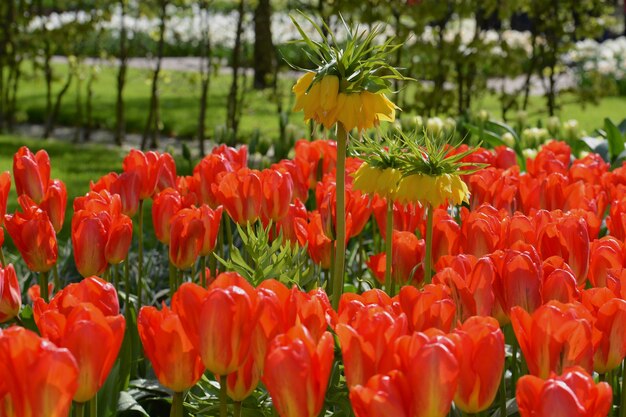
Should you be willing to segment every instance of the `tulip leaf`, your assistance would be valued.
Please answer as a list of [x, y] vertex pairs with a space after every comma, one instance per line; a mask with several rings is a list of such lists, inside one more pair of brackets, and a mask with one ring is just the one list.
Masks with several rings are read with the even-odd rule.
[[604, 128], [606, 136], [608, 142], [609, 154], [612, 162], [616, 161], [618, 156], [625, 150], [624, 138], [618, 127], [608, 118], [604, 118]]
[[127, 392], [125, 391], [120, 393], [120, 397], [118, 403], [118, 416], [134, 416], [151, 417], [142, 406], [138, 403], [136, 399]]

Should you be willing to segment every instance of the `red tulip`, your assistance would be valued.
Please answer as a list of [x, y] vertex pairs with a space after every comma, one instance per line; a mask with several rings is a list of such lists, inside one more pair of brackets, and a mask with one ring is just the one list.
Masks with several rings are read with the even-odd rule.
[[541, 286], [542, 282], [541, 263], [533, 247], [526, 247], [527, 250], [522, 251], [511, 249], [494, 253], [491, 257], [496, 268], [497, 274], [494, 284], [494, 292], [506, 315], [513, 306], [521, 306], [527, 311], [532, 312], [542, 304], [541, 293]]
[[435, 209], [433, 217], [433, 230], [432, 255], [433, 265], [440, 257], [447, 255], [454, 255], [459, 252], [461, 229], [454, 219], [443, 209]]
[[296, 325], [287, 332], [276, 337], [271, 343], [267, 353], [264, 371], [262, 379], [272, 398], [275, 407], [280, 417], [316, 417], [320, 412], [323, 405], [333, 360], [333, 338], [329, 332], [325, 332], [319, 340], [315, 340], [310, 334], [306, 328], [301, 325]]
[[59, 348], [30, 331], [20, 327], [15, 326], [5, 330], [0, 330], [0, 415], [8, 417], [64, 417], [68, 416], [73, 396], [77, 389], [78, 370], [76, 361], [72, 355], [67, 349]]
[[435, 331], [428, 333], [415, 332], [410, 336], [402, 336], [396, 343], [396, 353], [399, 363], [399, 368], [406, 376], [411, 392], [411, 416], [443, 417], [447, 415], [456, 392], [459, 375], [459, 364], [454, 354], [455, 346], [451, 340]]
[[[424, 213], [424, 209], [418, 204], [409, 203], [405, 205], [394, 202], [393, 211], [393, 224], [394, 230], [411, 232], [415, 233], [419, 225], [423, 223]], [[387, 205], [386, 200], [375, 195], [372, 201], [372, 207], [373, 211], [379, 231], [384, 240], [386, 238], [386, 221]]]
[[164, 305], [160, 312], [155, 307], [145, 306], [140, 309], [137, 321], [138, 331], [146, 354], [152, 365], [159, 382], [164, 386], [176, 392], [183, 392], [193, 387], [201, 377], [204, 371], [204, 367], [197, 351], [184, 331], [178, 315]]
[[21, 307], [21, 292], [15, 271], [12, 264], [8, 264], [5, 268], [0, 268], [0, 323], [3, 323], [13, 319], [18, 315]]
[[8, 232], [27, 265], [33, 272], [47, 272], [53, 267], [57, 260], [58, 252], [56, 235], [52, 225], [46, 213], [35, 205], [31, 199], [26, 195], [22, 195], [18, 199], [24, 213], [17, 212], [13, 215], [5, 215], [5, 225]]
[[[119, 309], [115, 288], [96, 278], [91, 278], [85, 283], [67, 287], [55, 295], [48, 305], [41, 299], [36, 299], [34, 311], [35, 321], [42, 335], [58, 346], [65, 347], [74, 355], [79, 368], [78, 389], [73, 400], [83, 404], [93, 398], [104, 383], [116, 359], [124, 337], [125, 325], [124, 317], [118, 313]], [[98, 300], [94, 305], [91, 301], [95, 291], [115, 296], [115, 301], [101, 309], [102, 299]], [[93, 343], [95, 339], [99, 343]]]
[[350, 387], [350, 400], [356, 417], [385, 417], [389, 416], [400, 417], [411, 417], [411, 405], [412, 389], [405, 375], [396, 369], [386, 374], [378, 374], [369, 379], [366, 384], [354, 386]]
[[461, 223], [463, 252], [479, 257], [489, 254], [498, 248], [501, 231], [501, 220], [498, 211], [491, 206], [484, 204], [476, 210], [470, 212], [465, 208], [461, 210]]
[[131, 170], [133, 171], [124, 172], [118, 176], [108, 189], [113, 194], [118, 194], [120, 197], [122, 205], [122, 213], [132, 218], [138, 212], [142, 184], [141, 181], [141, 176], [137, 170]]
[[190, 268], [195, 262], [200, 255], [203, 245], [205, 229], [200, 210], [195, 208], [187, 208], [179, 211], [171, 218], [170, 225], [170, 239], [169, 254], [170, 262], [178, 268], [182, 270]]
[[254, 223], [259, 217], [261, 211], [262, 195], [262, 187], [259, 172], [255, 170], [251, 170], [247, 168], [243, 168], [238, 171], [225, 174], [221, 179], [215, 194], [219, 203], [224, 206], [230, 217], [237, 223], [243, 225], [250, 223]]
[[543, 304], [551, 300], [557, 300], [566, 303], [580, 300], [580, 292], [578, 288], [574, 274], [568, 264], [564, 262], [562, 258], [556, 256], [546, 259], [543, 263], [543, 279], [541, 291]]
[[152, 217], [156, 238], [161, 242], [167, 245], [170, 241], [171, 220], [183, 207], [182, 198], [178, 191], [172, 188], [168, 188], [158, 193], [154, 199], [152, 206]]
[[50, 180], [45, 196], [40, 205], [41, 209], [46, 212], [53, 226], [54, 230], [58, 233], [62, 228], [65, 218], [65, 214], [67, 202], [67, 193], [65, 185], [62, 181], [57, 179], [53, 180]]
[[298, 140], [295, 145], [295, 161], [296, 165], [301, 172], [303, 177], [308, 178], [309, 189], [315, 189], [317, 182], [322, 178], [323, 174], [329, 173], [335, 168], [337, 156], [336, 143], [332, 141], [320, 140], [310, 142], [305, 140]]
[[281, 172], [273, 169], [267, 169], [262, 171], [260, 176], [262, 188], [262, 212], [264, 217], [275, 222], [280, 220], [287, 215], [288, 210], [293, 197], [293, 182], [290, 174]]
[[99, 309], [106, 316], [118, 316], [120, 311], [117, 293], [114, 286], [97, 277], [87, 277], [78, 283], [70, 284], [52, 298], [46, 309], [46, 304], [37, 301], [41, 297], [35, 292], [29, 291], [29, 295], [33, 301], [34, 311], [43, 314], [44, 311], [51, 310], [55, 310], [66, 316], [70, 315], [74, 307], [82, 303], [90, 303]]
[[139, 150], [132, 149], [124, 159], [123, 162], [123, 172], [135, 172], [139, 181], [139, 199], [144, 200], [151, 197], [156, 190], [157, 183], [159, 179], [159, 157], [157, 153], [152, 151], [145, 153]]
[[457, 347], [457, 359], [459, 363], [459, 374], [458, 385], [454, 401], [456, 406], [466, 413], [478, 413], [488, 408], [494, 400], [501, 381], [505, 358], [505, 351], [504, 336], [497, 321], [490, 317], [484, 317], [474, 316], [465, 321], [461, 326], [453, 331], [450, 337]]
[[603, 287], [607, 286], [607, 278], [608, 270], [623, 267], [624, 263], [624, 250], [622, 242], [611, 236], [604, 236], [603, 238], [593, 241], [590, 247], [589, 280], [594, 287]]
[[297, 243], [297, 237], [295, 223], [297, 219], [302, 219], [306, 224], [307, 212], [305, 205], [300, 200], [296, 199], [293, 203], [289, 205], [289, 209], [285, 217], [276, 222], [276, 227], [277, 233], [282, 233], [283, 241], [293, 243]]
[[430, 284], [420, 290], [412, 286], [406, 286], [402, 287], [397, 297], [401, 308], [408, 318], [409, 327], [410, 331], [424, 331], [431, 328], [436, 328], [447, 332], [451, 329], [455, 315], [455, 305], [452, 299], [447, 292], [445, 286]]
[[515, 334], [525, 358], [530, 373], [541, 378], [547, 378], [551, 372], [560, 372], [569, 366], [579, 365], [588, 370], [592, 371], [593, 352], [591, 316], [581, 305], [571, 304], [564, 304], [556, 301], [552, 301], [540, 307], [531, 315], [519, 307], [512, 307], [511, 312], [511, 320]]
[[620, 365], [626, 355], [626, 301], [616, 297], [608, 288], [593, 288], [584, 291], [582, 298], [583, 305], [590, 311], [593, 316], [594, 339], [599, 339], [598, 345], [595, 347], [594, 358], [594, 370], [601, 374], [607, 373]]
[[4, 218], [6, 213], [8, 196], [10, 190], [11, 184], [11, 175], [9, 171], [4, 172], [0, 173], [0, 225], [4, 224]]
[[18, 197], [25, 194], [33, 200], [36, 204], [40, 204], [45, 197], [50, 179], [50, 162], [48, 154], [45, 150], [41, 150], [34, 154], [25, 146], [22, 146], [15, 154], [13, 158], [13, 171], [16, 189]]
[[211, 209], [208, 205], [204, 204], [199, 208], [200, 212], [200, 217], [204, 226], [204, 234], [202, 240], [202, 247], [199, 254], [201, 256], [207, 256], [213, 251], [217, 243], [217, 237], [221, 221], [222, 212], [223, 210], [222, 206], [217, 207], [215, 210]]
[[476, 301], [471, 290], [467, 277], [463, 277], [453, 269], [448, 267], [441, 270], [434, 276], [432, 280], [433, 284], [446, 286], [449, 290], [451, 298], [453, 299], [456, 306], [456, 321], [463, 321], [477, 314], [476, 309]]
[[173, 302], [173, 309], [179, 316], [184, 328], [190, 339], [199, 352], [206, 368], [211, 372], [219, 376], [224, 376], [236, 371], [243, 364], [251, 350], [252, 336], [256, 325], [257, 309], [256, 291], [245, 279], [234, 273], [224, 273], [219, 275], [211, 285], [208, 291], [194, 284], [186, 283], [181, 286], [175, 295]]
[[219, 155], [225, 158], [232, 166], [235, 171], [247, 166], [248, 152], [247, 146], [243, 145], [238, 148], [230, 147], [224, 144], [222, 144], [212, 149], [211, 154], [215, 155]]
[[368, 380], [376, 374], [382, 374], [393, 370], [393, 350], [394, 342], [401, 336], [407, 334], [407, 317], [403, 314], [396, 317], [377, 305], [370, 305], [362, 307], [349, 323], [338, 323], [335, 330], [341, 346], [345, 374], [348, 387], [366, 384]]
[[314, 211], [309, 214], [309, 223], [304, 219], [296, 218], [294, 223], [295, 233], [299, 243], [303, 248], [306, 244], [311, 259], [325, 269], [330, 268], [331, 262], [331, 258], [332, 240], [325, 233], [320, 212]]
[[529, 374], [519, 379], [516, 390], [516, 398], [521, 417], [603, 417], [607, 415], [611, 407], [612, 401], [612, 391], [610, 385], [605, 382], [595, 383], [592, 377], [584, 370], [578, 367], [568, 368], [560, 377], [553, 373], [546, 380]]
[[308, 179], [298, 167], [295, 160], [289, 160], [285, 159], [280, 161], [277, 163], [272, 165], [271, 168], [286, 174], [290, 175], [293, 182], [293, 199], [298, 199], [301, 201], [307, 201], [309, 194], [309, 186]]
[[244, 363], [233, 373], [232, 373], [227, 376], [227, 395], [234, 401], [238, 401], [240, 402], [247, 398], [256, 388], [260, 380], [261, 371], [252, 354], [249, 354]]
[[202, 202], [214, 208], [220, 204], [216, 195], [222, 176], [234, 170], [231, 164], [223, 155], [215, 154], [210, 154], [203, 158], [194, 169], [194, 178], [196, 178], [198, 189], [197, 194]]
[[554, 172], [558, 172], [565, 175], [567, 173], [570, 162], [571, 150], [568, 145], [564, 142], [552, 140], [545, 144], [534, 159], [527, 159], [527, 170], [529, 174], [536, 177], [542, 174], [548, 174]]

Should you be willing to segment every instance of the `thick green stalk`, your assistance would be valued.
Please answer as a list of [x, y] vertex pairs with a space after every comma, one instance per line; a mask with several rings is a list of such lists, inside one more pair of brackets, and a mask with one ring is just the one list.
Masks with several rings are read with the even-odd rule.
[[426, 245], [425, 251], [424, 270], [425, 283], [430, 285], [432, 277], [432, 255], [433, 221], [433, 214], [434, 208], [428, 203], [427, 210], [426, 239], [425, 245]]
[[138, 266], [137, 289], [137, 297], [138, 309], [142, 306], [143, 267], [143, 252], [144, 248], [143, 233], [143, 200], [139, 200], [138, 217], [139, 215], [138, 224]]
[[48, 286], [48, 278], [49, 272], [41, 272], [39, 276], [40, 296], [41, 294], [42, 299], [47, 303], [49, 301]]
[[84, 403], [74, 403], [74, 417], [84, 417]]
[[338, 308], [340, 298], [342, 294], [344, 281], [344, 266], [346, 246], [345, 206], [345, 167], [347, 140], [348, 134], [340, 121], [337, 125], [337, 154], [336, 177], [336, 248], [334, 262], [334, 272], [331, 278], [332, 298], [332, 304], [335, 309]]
[[220, 417], [228, 417], [227, 402], [227, 376], [225, 375], [220, 377]]
[[90, 409], [89, 413], [89, 417], [97, 417], [97, 395], [95, 395], [89, 402], [89, 409]]
[[201, 267], [200, 276], [200, 281], [201, 287], [205, 288], [206, 286], [206, 264], [207, 264], [206, 260], [206, 256], [201, 256], [200, 263], [200, 269]]
[[388, 198], [387, 204], [386, 221], [386, 233], [385, 248], [386, 258], [385, 281], [385, 288], [388, 294], [393, 297], [395, 292], [395, 286], [392, 279], [392, 252], [393, 230], [393, 202], [391, 198]]
[[173, 395], [172, 405], [170, 413], [170, 417], [183, 417], [183, 398], [184, 396], [182, 392], [175, 392]]
[[53, 275], [53, 279], [55, 290], [57, 291], [61, 290], [61, 283], [59, 275], [58, 268], [57, 264], [55, 264], [52, 269]]
[[622, 417], [626, 417], [626, 367], [626, 363], [624, 363], [622, 367], [622, 388], [621, 397], [619, 405], [619, 416]]
[[242, 404], [240, 401], [236, 401], [234, 404], [234, 417], [241, 417], [242, 408]]

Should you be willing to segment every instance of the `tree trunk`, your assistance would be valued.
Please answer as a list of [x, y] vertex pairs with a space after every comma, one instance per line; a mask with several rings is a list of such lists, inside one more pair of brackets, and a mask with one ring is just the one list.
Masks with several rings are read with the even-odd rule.
[[271, 9], [270, 0], [259, 0], [254, 13], [255, 39], [254, 46], [254, 89], [264, 89], [272, 86], [273, 82], [269, 78], [273, 76], [275, 63], [275, 52], [272, 40], [271, 25]]
[[50, 114], [47, 118], [43, 135], [43, 138], [48, 138], [53, 135], [56, 120], [60, 111], [60, 109], [63, 97], [70, 87], [73, 76], [73, 71], [70, 69], [65, 83], [62, 88], [58, 94], [53, 108]]
[[201, 88], [201, 93], [197, 135], [199, 143], [199, 151], [201, 156], [204, 156], [206, 152], [205, 145], [206, 123], [207, 100], [209, 91], [212, 52], [210, 35], [208, 21], [208, 0], [203, 0], [200, 4], [200, 9], [202, 21], [202, 42], [200, 48], [201, 59], [200, 64]]
[[116, 145], [121, 146], [124, 140], [125, 134], [125, 124], [124, 105], [123, 92], [125, 84], [127, 69], [128, 50], [127, 49], [127, 33], [124, 21], [126, 14], [126, 0], [120, 0], [119, 3], [121, 11], [120, 44], [119, 58], [120, 64], [118, 69], [117, 80], [116, 121], [114, 140]]
[[237, 119], [238, 111], [237, 107], [239, 102], [238, 95], [238, 83], [242, 41], [241, 40], [244, 15], [244, 0], [239, 0], [238, 11], [238, 19], [237, 23], [235, 43], [232, 54], [232, 80], [228, 98], [227, 109], [227, 127], [235, 139], [237, 136], [238, 121]]
[[168, 0], [160, 0], [161, 9], [160, 10], [160, 17], [159, 38], [157, 46], [157, 58], [156, 67], [153, 73], [149, 111], [147, 122], [144, 131], [141, 144], [141, 149], [145, 149], [147, 144], [148, 137], [150, 137], [150, 148], [158, 148], [158, 138], [160, 121], [159, 108], [159, 79], [164, 49], [164, 40], [166, 28], [167, 10]]

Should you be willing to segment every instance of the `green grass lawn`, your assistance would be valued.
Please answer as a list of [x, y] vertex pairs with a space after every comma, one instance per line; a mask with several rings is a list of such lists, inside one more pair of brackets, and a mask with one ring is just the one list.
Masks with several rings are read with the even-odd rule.
[[[196, 73], [172, 71], [164, 71], [161, 91], [161, 110], [164, 134], [190, 138], [195, 135], [199, 111], [199, 79]], [[273, 141], [278, 135], [279, 120], [272, 92], [248, 89], [241, 122], [240, 136], [246, 139], [258, 128], [263, 137]], [[603, 118], [608, 117], [618, 124], [626, 115], [626, 97], [607, 97], [600, 100], [599, 105], [565, 104], [558, 113], [562, 120], [578, 119], [582, 128], [589, 133], [603, 124]], [[127, 130], [131, 132], [142, 132], [146, 121], [150, 89], [150, 70], [130, 69], [125, 91]], [[95, 122], [101, 128], [113, 130], [115, 122], [116, 68], [102, 66], [94, 84], [93, 111]], [[45, 110], [45, 86], [40, 72], [34, 72], [27, 64], [19, 92], [18, 103], [22, 119], [32, 122], [43, 122]], [[231, 77], [225, 74], [212, 77], [207, 112], [207, 135], [212, 138], [215, 127], [225, 125], [226, 106]], [[65, 96], [57, 124], [71, 126], [76, 123], [76, 108], [77, 90], [75, 81]], [[499, 118], [500, 108], [496, 95], [488, 95], [474, 99], [473, 110], [486, 109], [494, 118]], [[547, 117], [543, 114], [537, 114], [545, 109], [545, 98], [534, 95], [530, 100], [528, 112], [532, 123]], [[288, 110], [294, 102], [290, 90], [293, 80], [284, 76], [281, 80], [281, 90], [285, 98], [283, 107]], [[55, 72], [54, 93], [60, 90], [68, 66], [60, 64], [54, 66]], [[290, 122], [300, 127], [305, 132], [301, 113], [291, 113]], [[572, 102], [574, 97], [566, 93], [560, 100], [564, 102]], [[82, 81], [82, 98], [84, 104], [86, 82]], [[511, 111], [510, 118], [516, 115]]]
[[[174, 71], [163, 71], [160, 93], [163, 134], [181, 137], [194, 137], [196, 132], [199, 114], [200, 86], [199, 76], [195, 73]], [[248, 137], [257, 129], [270, 139], [278, 135], [279, 120], [272, 91], [257, 91], [248, 88], [240, 126], [241, 136]], [[126, 87], [124, 91], [127, 132], [143, 133], [147, 117], [147, 111], [149, 104], [151, 71], [131, 68], [128, 73]], [[94, 83], [93, 106], [94, 122], [101, 128], [113, 131], [115, 123], [116, 84], [117, 68], [102, 66]], [[43, 122], [45, 114], [45, 84], [40, 72], [34, 72], [30, 66], [25, 66], [25, 70], [18, 94], [18, 104], [21, 118], [31, 122]], [[232, 77], [224, 75], [218, 75], [211, 78], [207, 115], [207, 136], [212, 137], [216, 126], [225, 125], [227, 97]], [[74, 81], [64, 97], [58, 121], [59, 125], [73, 126], [76, 122], [77, 83]], [[53, 89], [55, 97], [65, 81], [67, 65], [54, 65], [55, 74]], [[282, 80], [281, 85], [285, 97], [284, 108], [291, 108], [293, 101], [289, 90], [292, 80]], [[82, 80], [81, 99], [84, 105], [86, 94], [86, 81]], [[296, 114], [291, 117], [303, 126], [301, 115]], [[250, 78], [245, 82], [250, 83]]]

